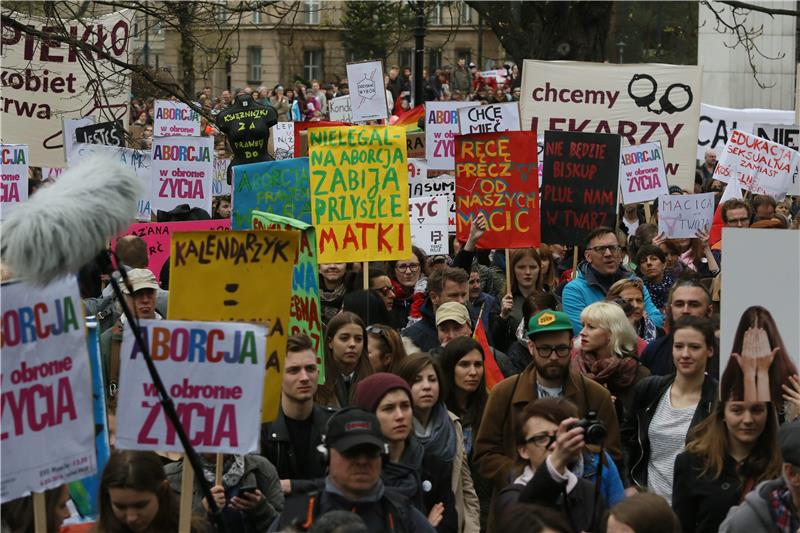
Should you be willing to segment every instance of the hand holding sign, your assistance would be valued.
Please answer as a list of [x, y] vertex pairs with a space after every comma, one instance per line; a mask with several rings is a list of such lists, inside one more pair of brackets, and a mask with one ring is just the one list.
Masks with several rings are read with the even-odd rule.
[[669, 195], [661, 196], [659, 200], [659, 231], [664, 233], [667, 238], [693, 238], [698, 237], [698, 231], [702, 231], [705, 235], [704, 241], [708, 240], [707, 233], [710, 229], [714, 213], [714, 192], [692, 195]]

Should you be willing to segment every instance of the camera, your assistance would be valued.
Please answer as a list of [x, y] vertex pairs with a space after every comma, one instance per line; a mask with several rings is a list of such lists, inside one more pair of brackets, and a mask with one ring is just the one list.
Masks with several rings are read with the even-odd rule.
[[586, 416], [575, 423], [572, 427], [582, 427], [584, 430], [584, 439], [587, 444], [594, 445], [600, 445], [604, 440], [607, 434], [607, 430], [604, 424], [598, 417], [596, 411], [589, 411]]

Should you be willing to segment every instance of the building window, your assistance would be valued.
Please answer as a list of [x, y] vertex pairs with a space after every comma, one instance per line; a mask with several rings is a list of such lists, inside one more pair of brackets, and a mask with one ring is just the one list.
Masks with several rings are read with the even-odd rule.
[[253, 12], [252, 19], [253, 24], [257, 24], [255, 25], [261, 24], [262, 20], [262, 12], [257, 10]]
[[431, 12], [431, 25], [443, 25], [442, 14], [442, 6], [439, 2], [435, 3]]
[[304, 24], [320, 24], [320, 0], [306, 0], [305, 3]]
[[260, 84], [262, 79], [261, 70], [261, 66], [262, 51], [261, 47], [252, 46], [247, 48], [248, 66], [248, 84]]
[[432, 75], [434, 70], [440, 68], [442, 63], [442, 53], [441, 49], [428, 49], [428, 64], [429, 74]]
[[306, 80], [310, 80], [315, 79], [319, 80], [323, 79], [323, 50], [316, 49], [304, 50], [304, 76]]
[[227, 22], [230, 17], [230, 13], [227, 8], [223, 5], [217, 5], [216, 8], [216, 19], [218, 23], [223, 23]]
[[398, 65], [402, 68], [408, 67], [412, 67], [413, 63], [414, 55], [414, 49], [401, 49], [398, 54]]
[[466, 2], [462, 1], [460, 5], [460, 22], [463, 24], [472, 24], [472, 11], [470, 7]]

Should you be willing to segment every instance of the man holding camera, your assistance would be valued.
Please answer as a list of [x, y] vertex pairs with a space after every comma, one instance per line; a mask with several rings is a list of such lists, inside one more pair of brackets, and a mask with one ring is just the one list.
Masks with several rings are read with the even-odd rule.
[[527, 327], [528, 346], [533, 362], [520, 374], [507, 378], [492, 389], [484, 413], [476, 441], [474, 455], [480, 474], [493, 481], [497, 490], [503, 489], [512, 479], [517, 461], [518, 434], [520, 430], [520, 416], [527, 406], [539, 398], [552, 397], [564, 397], [577, 406], [579, 417], [586, 418], [590, 411], [594, 411], [607, 432], [601, 442], [587, 442], [601, 445], [614, 459], [617, 463], [621, 464], [619, 424], [610, 394], [604, 387], [570, 368], [570, 357], [573, 326], [569, 318], [565, 313], [545, 309], [531, 318]]

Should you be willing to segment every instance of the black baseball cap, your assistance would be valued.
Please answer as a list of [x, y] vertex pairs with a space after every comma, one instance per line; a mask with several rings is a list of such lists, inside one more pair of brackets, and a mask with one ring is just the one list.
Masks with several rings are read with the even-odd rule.
[[358, 408], [348, 408], [334, 414], [329, 420], [326, 442], [329, 448], [333, 448], [340, 452], [344, 452], [361, 445], [372, 445], [384, 452], [387, 445], [383, 437], [377, 417], [373, 414]]
[[779, 440], [783, 461], [791, 464], [795, 466], [800, 466], [800, 419], [793, 422], [782, 425], [779, 430]]

